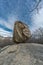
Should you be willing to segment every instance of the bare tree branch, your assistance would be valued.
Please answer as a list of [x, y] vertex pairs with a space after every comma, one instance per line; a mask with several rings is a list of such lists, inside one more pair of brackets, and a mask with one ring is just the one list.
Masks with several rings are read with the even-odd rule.
[[37, 8], [42, 0], [39, 0], [35, 7], [35, 8], [34, 8], [30, 11], [28, 12], [32, 12], [36, 9], [37, 9]]

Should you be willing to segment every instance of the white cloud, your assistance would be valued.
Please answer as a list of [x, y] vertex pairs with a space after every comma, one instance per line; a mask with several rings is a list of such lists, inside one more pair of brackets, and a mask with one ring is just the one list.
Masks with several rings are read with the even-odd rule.
[[32, 30], [34, 30], [40, 27], [43, 27], [43, 8], [41, 8], [40, 10], [39, 8], [39, 13], [37, 13], [33, 14], [32, 19]]
[[8, 22], [10, 22], [5, 25], [13, 30], [14, 25], [15, 21], [19, 20], [17, 19], [19, 18], [15, 15], [14, 17], [14, 15], [10, 15], [8, 18]]
[[[8, 28], [12, 30], [13, 30], [14, 24], [15, 21], [19, 19], [17, 18], [19, 17], [11, 15], [7, 18], [9, 19], [6, 21], [5, 20], [1, 18], [0, 20], [0, 24], [3, 25]], [[7, 31], [2, 28], [0, 28], [0, 35], [4, 36], [5, 37], [10, 36], [11, 37], [13, 33], [14, 32], [11, 32]]]
[[18, 20], [18, 19], [17, 15], [12, 15], [12, 14], [8, 16], [8, 20], [7, 21], [2, 18], [0, 18], [0, 24], [5, 26], [11, 29], [13, 29], [14, 22]]
[[0, 29], [0, 35], [6, 37], [12, 37], [12, 33], [4, 30], [1, 28]]

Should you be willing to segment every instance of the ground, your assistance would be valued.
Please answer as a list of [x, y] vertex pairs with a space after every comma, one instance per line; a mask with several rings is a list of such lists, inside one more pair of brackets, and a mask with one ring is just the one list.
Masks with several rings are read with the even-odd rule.
[[5, 46], [5, 47], [0, 49], [0, 65], [43, 65], [43, 45], [42, 44], [32, 43], [19, 43], [21, 44], [17, 44]]

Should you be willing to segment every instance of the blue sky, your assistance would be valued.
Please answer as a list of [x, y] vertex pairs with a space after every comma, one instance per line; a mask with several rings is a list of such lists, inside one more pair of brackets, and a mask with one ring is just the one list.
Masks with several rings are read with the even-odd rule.
[[8, 36], [12, 36], [13, 35], [13, 31], [14, 23], [17, 19], [18, 20], [22, 21], [28, 25], [29, 25], [31, 31], [32, 31], [39, 27], [43, 27], [43, 0], [41, 0], [41, 1], [38, 7], [38, 13], [36, 8], [32, 13], [31, 10], [35, 8], [39, 0], [0, 0], [0, 35], [5, 36], [3, 37]]

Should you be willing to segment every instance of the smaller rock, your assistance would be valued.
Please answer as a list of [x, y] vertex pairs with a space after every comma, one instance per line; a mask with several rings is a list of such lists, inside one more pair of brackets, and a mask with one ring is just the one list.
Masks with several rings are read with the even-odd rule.
[[10, 46], [11, 45], [7, 46], [1, 49], [1, 53], [2, 55], [8, 53], [12, 53], [17, 52], [18, 48], [18, 45], [12, 45]]
[[12, 53], [17, 51], [18, 47], [17, 45], [12, 45], [8, 47], [7, 50], [8, 53]]

